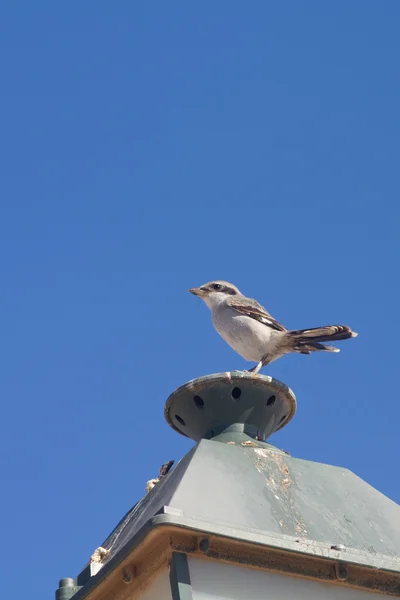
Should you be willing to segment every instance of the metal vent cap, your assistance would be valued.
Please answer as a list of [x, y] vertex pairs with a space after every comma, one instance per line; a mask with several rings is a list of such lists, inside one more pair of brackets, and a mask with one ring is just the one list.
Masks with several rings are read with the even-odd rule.
[[241, 430], [252, 438], [264, 441], [273, 433], [285, 426], [295, 414], [296, 408], [295, 395], [286, 385], [268, 376], [258, 375], [240, 371], [235, 371], [228, 373], [218, 373], [194, 379], [176, 389], [169, 397], [165, 405], [165, 417], [168, 423], [175, 431], [192, 439], [197, 442], [203, 438], [210, 439], [224, 432]]

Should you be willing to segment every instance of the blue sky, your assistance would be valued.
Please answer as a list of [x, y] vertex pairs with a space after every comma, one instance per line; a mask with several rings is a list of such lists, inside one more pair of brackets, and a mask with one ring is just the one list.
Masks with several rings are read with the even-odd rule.
[[51, 596], [61, 577], [75, 576], [125, 512], [143, 495], [145, 484], [166, 460], [180, 458], [193, 444], [167, 428], [162, 410], [169, 393], [190, 378], [250, 366], [213, 332], [208, 309], [186, 290], [216, 277], [233, 282], [291, 329], [344, 322], [360, 333], [357, 339], [341, 343], [342, 353], [286, 357], [262, 371], [287, 383], [296, 393], [299, 409], [292, 423], [269, 441], [301, 458], [345, 466], [399, 503], [400, 484], [392, 463], [397, 458], [399, 422], [398, 381], [400, 216], [399, 197], [400, 84], [398, 75], [400, 5], [397, 0], [251, 2], [104, 2], [66, 3], [23, 0], [0, 7], [1, 211], [0, 215], [1, 327], [0, 351], [2, 522], [3, 593], [15, 595], [23, 555], [23, 570], [33, 598]]

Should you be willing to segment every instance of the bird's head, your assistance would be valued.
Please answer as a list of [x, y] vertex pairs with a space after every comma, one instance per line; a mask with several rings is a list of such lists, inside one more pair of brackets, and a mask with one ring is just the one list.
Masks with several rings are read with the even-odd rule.
[[190, 288], [189, 292], [203, 299], [210, 309], [216, 306], [225, 300], [227, 296], [237, 295], [241, 295], [241, 294], [237, 287], [232, 284], [225, 281], [218, 280], [216, 281], [209, 282], [197, 288]]

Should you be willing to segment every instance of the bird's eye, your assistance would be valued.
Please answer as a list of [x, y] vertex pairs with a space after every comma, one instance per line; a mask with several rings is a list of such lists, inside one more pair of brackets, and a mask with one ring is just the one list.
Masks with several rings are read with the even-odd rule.
[[214, 290], [218, 290], [222, 289], [222, 285], [221, 285], [217, 283], [216, 283], [212, 285], [212, 287]]

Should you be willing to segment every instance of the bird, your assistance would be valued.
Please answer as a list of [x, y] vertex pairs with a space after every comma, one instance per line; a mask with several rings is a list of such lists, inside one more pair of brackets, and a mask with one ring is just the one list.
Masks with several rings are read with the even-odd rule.
[[317, 351], [334, 352], [339, 352], [339, 348], [321, 343], [357, 337], [358, 334], [345, 325], [330, 325], [309, 329], [289, 330], [274, 318], [270, 314], [259, 302], [243, 295], [235, 285], [225, 281], [219, 280], [206, 283], [199, 287], [190, 288], [189, 292], [201, 298], [211, 310], [213, 325], [221, 337], [229, 344], [231, 348], [245, 359], [257, 363], [249, 372], [257, 375], [260, 369], [288, 353], [310, 354]]
[[146, 486], [146, 491], [147, 493], [157, 485], [170, 471], [175, 461], [173, 460], [168, 461], [168, 462], [163, 464], [160, 468], [158, 477], [147, 481]]
[[163, 464], [160, 469], [159, 476], [160, 479], [166, 475], [168, 474], [168, 473], [171, 469], [175, 461], [173, 460], [171, 460], [166, 463]]

